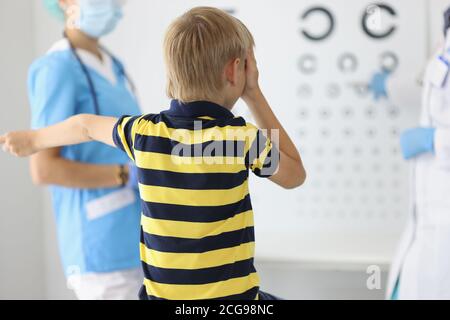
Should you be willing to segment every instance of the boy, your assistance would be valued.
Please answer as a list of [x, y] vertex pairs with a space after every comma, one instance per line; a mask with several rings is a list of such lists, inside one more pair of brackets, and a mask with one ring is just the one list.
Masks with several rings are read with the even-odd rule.
[[[140, 195], [142, 199], [141, 258], [146, 280], [140, 294], [142, 299], [194, 300], [215, 299], [249, 300], [271, 298], [259, 290], [259, 279], [254, 266], [254, 232], [253, 215], [248, 188], [248, 174], [251, 169], [256, 175], [269, 178], [278, 185], [290, 189], [303, 185], [306, 176], [299, 153], [262, 94], [258, 82], [259, 75], [253, 51], [254, 41], [249, 31], [240, 21], [220, 10], [206, 7], [192, 9], [177, 19], [168, 29], [164, 44], [169, 98], [173, 99], [170, 109], [159, 114], [117, 119], [90, 115], [75, 116], [57, 125], [39, 130], [10, 133], [0, 137], [3, 149], [17, 156], [27, 156], [45, 148], [76, 144], [94, 140], [123, 149], [139, 168]], [[266, 134], [241, 118], [235, 118], [231, 112], [239, 97], [245, 101], [260, 127], [267, 130]]]

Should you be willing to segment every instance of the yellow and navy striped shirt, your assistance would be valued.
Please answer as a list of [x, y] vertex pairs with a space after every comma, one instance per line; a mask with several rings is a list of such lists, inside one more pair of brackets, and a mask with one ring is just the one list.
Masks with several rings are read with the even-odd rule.
[[253, 214], [248, 185], [249, 170], [262, 177], [270, 177], [277, 169], [279, 155], [265, 134], [242, 118], [236, 117], [227, 109], [210, 102], [196, 102], [184, 104], [172, 100], [171, 108], [159, 114], [136, 117], [122, 117], [115, 127], [113, 137], [117, 146], [128, 154], [138, 168], [139, 186], [143, 209], [141, 227], [141, 257], [145, 278], [140, 295], [141, 299], [196, 300], [214, 299], [253, 300], [258, 298], [259, 280], [254, 264], [255, 239]]

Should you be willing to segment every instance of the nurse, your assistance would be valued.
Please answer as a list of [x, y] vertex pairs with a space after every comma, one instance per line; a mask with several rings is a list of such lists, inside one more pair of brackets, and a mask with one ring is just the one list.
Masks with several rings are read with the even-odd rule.
[[[139, 244], [140, 207], [135, 170], [129, 163], [125, 154], [113, 148], [94, 142], [85, 144], [46, 151], [35, 156], [31, 162], [31, 175], [36, 184], [50, 186], [56, 220], [60, 254], [69, 285], [79, 299], [85, 300], [136, 299], [143, 279], [140, 269]], [[99, 44], [99, 39], [113, 31], [122, 17], [122, 7], [118, 0], [45, 0], [46, 7], [65, 24], [64, 38], [53, 45], [47, 54], [33, 63], [29, 72], [29, 96], [32, 114], [32, 128], [40, 128], [56, 123], [76, 114], [85, 113], [116, 117], [126, 114], [136, 115], [141, 113], [130, 81], [121, 62]]]
[[420, 127], [408, 130], [402, 135], [401, 142], [404, 157], [411, 161], [413, 170], [411, 215], [392, 267], [388, 287], [388, 299], [450, 299], [450, 81], [449, 76], [450, 54], [450, 8], [445, 14], [445, 28], [446, 42], [432, 58], [429, 63], [426, 72], [424, 82], [423, 105]]

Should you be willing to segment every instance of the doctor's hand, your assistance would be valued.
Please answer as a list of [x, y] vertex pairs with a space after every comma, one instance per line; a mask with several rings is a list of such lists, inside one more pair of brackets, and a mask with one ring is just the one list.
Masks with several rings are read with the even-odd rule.
[[422, 154], [427, 153], [434, 152], [434, 141], [435, 133], [436, 129], [432, 128], [416, 128], [407, 130], [402, 134], [401, 139], [401, 146], [403, 155], [406, 160], [412, 159]]
[[0, 145], [4, 151], [13, 155], [17, 157], [26, 157], [31, 155], [39, 151], [39, 149], [36, 144], [37, 136], [37, 131], [30, 130], [26, 131], [11, 132], [0, 136]]

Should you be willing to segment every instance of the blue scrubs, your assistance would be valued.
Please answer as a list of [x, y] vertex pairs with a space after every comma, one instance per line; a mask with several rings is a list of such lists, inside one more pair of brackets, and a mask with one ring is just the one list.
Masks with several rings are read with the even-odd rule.
[[[104, 273], [140, 267], [139, 248], [140, 214], [141, 210], [138, 191], [135, 191], [136, 202], [94, 220], [87, 219], [86, 203], [120, 190], [121, 188], [88, 190], [74, 189], [52, 186], [51, 191], [56, 219], [60, 253], [66, 275], [77, 273]], [[86, 77], [72, 52], [68, 49], [50, 53], [34, 62], [29, 71], [29, 95], [32, 112], [32, 128], [39, 128], [51, 125], [62, 121], [73, 115], [87, 113], [91, 114], [95, 113], [94, 103]], [[137, 115], [141, 113], [136, 100], [128, 88], [127, 82], [120, 65], [114, 65], [114, 72], [118, 83], [113, 84], [94, 70], [87, 66], [93, 81], [99, 104], [101, 116], [119, 117], [123, 115]], [[102, 165], [112, 165], [127, 164], [129, 160], [127, 155], [117, 149], [95, 142], [73, 146], [63, 147], [61, 156], [66, 159], [78, 162]]]

